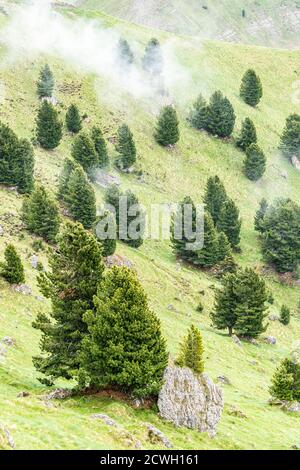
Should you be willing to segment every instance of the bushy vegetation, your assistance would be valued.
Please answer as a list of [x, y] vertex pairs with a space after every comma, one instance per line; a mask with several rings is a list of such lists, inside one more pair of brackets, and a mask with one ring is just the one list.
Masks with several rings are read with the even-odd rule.
[[0, 262], [0, 274], [5, 280], [11, 284], [19, 284], [25, 282], [25, 277], [24, 268], [20, 257], [17, 252], [15, 247], [10, 243], [6, 248], [4, 252], [5, 262]]
[[193, 325], [191, 325], [186, 336], [180, 346], [180, 351], [178, 357], [176, 361], [177, 365], [181, 367], [187, 367], [191, 369], [195, 374], [200, 374], [204, 372], [204, 358], [203, 360], [204, 351], [201, 333], [200, 330]]

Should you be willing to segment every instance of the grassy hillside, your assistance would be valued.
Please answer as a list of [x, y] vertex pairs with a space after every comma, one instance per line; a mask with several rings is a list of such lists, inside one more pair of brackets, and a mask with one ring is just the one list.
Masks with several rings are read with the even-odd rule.
[[[35, 90], [40, 67], [47, 59], [55, 73], [56, 83], [55, 95], [59, 101], [62, 118], [70, 102], [76, 102], [91, 120], [83, 125], [86, 129], [95, 124], [101, 125], [107, 138], [114, 137], [118, 125], [125, 120], [133, 130], [145, 179], [143, 183], [133, 175], [118, 175], [124, 189], [131, 188], [146, 206], [154, 202], [176, 202], [188, 194], [200, 203], [208, 175], [220, 174], [230, 195], [237, 203], [243, 219], [241, 254], [237, 257], [238, 263], [262, 269], [258, 240], [253, 228], [253, 217], [261, 197], [271, 200], [278, 196], [289, 196], [298, 202], [300, 195], [300, 175], [276, 150], [280, 134], [287, 114], [300, 110], [291, 100], [293, 82], [300, 79], [300, 53], [295, 51], [281, 51], [215, 42], [200, 44], [194, 39], [184, 39], [117, 21], [102, 15], [77, 9], [69, 11], [72, 18], [85, 15], [120, 30], [129, 41], [134, 40], [137, 52], [141, 55], [143, 46], [155, 34], [163, 44], [171, 40], [177, 59], [185, 72], [186, 86], [175, 83], [169, 89], [178, 109], [181, 122], [181, 140], [174, 150], [162, 150], [153, 140], [153, 130], [160, 103], [152, 100], [138, 100], [116, 89], [103, 78], [90, 74], [79, 68], [74, 68], [55, 57], [25, 57], [13, 62], [2, 61], [1, 80], [6, 94], [0, 108], [0, 119], [9, 124], [21, 136], [32, 137], [34, 128], [34, 120], [39, 104]], [[0, 281], [0, 339], [7, 335], [15, 340], [15, 346], [7, 347], [6, 356], [0, 357], [0, 424], [9, 430], [18, 449], [71, 449], [134, 448], [136, 439], [141, 441], [143, 448], [154, 448], [147, 439], [145, 423], [151, 422], [164, 432], [176, 448], [183, 449], [288, 449], [300, 443], [299, 417], [267, 405], [270, 380], [277, 365], [296, 345], [300, 332], [299, 287], [289, 287], [280, 283], [278, 277], [271, 273], [265, 278], [275, 298], [269, 312], [277, 314], [283, 301], [292, 309], [292, 323], [286, 327], [272, 321], [267, 332], [277, 338], [277, 346], [270, 346], [261, 341], [257, 346], [246, 343], [240, 349], [230, 338], [211, 327], [209, 316], [213, 303], [213, 288], [218, 282], [201, 272], [178, 263], [168, 242], [146, 241], [141, 249], [133, 250], [119, 243], [117, 252], [132, 261], [149, 296], [150, 304], [161, 319], [163, 331], [172, 355], [176, 354], [179, 340], [192, 321], [203, 333], [207, 373], [215, 380], [220, 375], [226, 375], [232, 384], [223, 386], [226, 405], [216, 438], [212, 440], [206, 435], [184, 429], [177, 429], [159, 419], [154, 410], [135, 410], [127, 404], [104, 396], [72, 398], [57, 402], [40, 399], [47, 391], [37, 380], [31, 359], [38, 350], [39, 334], [30, 326], [38, 311], [49, 311], [49, 303], [41, 298], [36, 286], [35, 273], [30, 264], [33, 238], [21, 230], [19, 217], [22, 197], [7, 188], [0, 188], [0, 224], [4, 229], [4, 236], [0, 238], [0, 258], [8, 241], [15, 243], [26, 262], [27, 284], [33, 288], [32, 296], [25, 296], [11, 290], [4, 282]], [[187, 109], [200, 91], [207, 96], [217, 88], [225, 92], [234, 105], [237, 115], [237, 131], [244, 117], [250, 116], [257, 125], [259, 139], [268, 159], [267, 172], [259, 183], [251, 183], [241, 174], [243, 156], [230, 141], [226, 143], [191, 129], [186, 122]], [[54, 192], [64, 157], [70, 153], [71, 137], [65, 134], [62, 144], [52, 153], [36, 148], [36, 177]], [[264, 87], [264, 99], [255, 111], [239, 100], [239, 83], [243, 72], [250, 66], [254, 67], [261, 77]], [[94, 413], [106, 413], [118, 422], [124, 430], [117, 430], [91, 418]], [[195, 311], [200, 299], [206, 308], [201, 315]], [[98, 203], [102, 201], [103, 191], [95, 185]], [[246, 419], [235, 415], [234, 408], [244, 412]], [[23, 390], [31, 395], [24, 398], [16, 396]], [[39, 257], [46, 264], [46, 247]], [[0, 447], [6, 445], [0, 430]], [[3, 46], [0, 53], [4, 59], [7, 52]], [[116, 153], [110, 144], [111, 157]], [[129, 430], [130, 438], [123, 433]]]
[[203, 38], [220, 39], [228, 41], [274, 46], [299, 47], [300, 7], [300, 0], [266, 0], [262, 1], [246, 0], [221, 0], [217, 2], [213, 0], [191, 0], [187, 2], [183, 0], [149, 0], [145, 1], [135, 0], [78, 0], [77, 4], [91, 10], [97, 9], [130, 21], [165, 30], [183, 34], [195, 35]]

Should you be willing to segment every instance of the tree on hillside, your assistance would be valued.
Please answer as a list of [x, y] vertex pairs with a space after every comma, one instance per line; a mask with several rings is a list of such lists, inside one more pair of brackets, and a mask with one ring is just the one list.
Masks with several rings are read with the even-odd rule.
[[78, 108], [75, 104], [71, 104], [68, 109], [66, 115], [66, 124], [68, 131], [73, 133], [76, 134], [82, 129], [82, 122]]
[[247, 118], [243, 121], [240, 135], [237, 140], [237, 146], [241, 148], [244, 152], [251, 144], [256, 144], [257, 142], [257, 135], [255, 126], [253, 122], [250, 118]]
[[207, 129], [208, 121], [208, 106], [206, 101], [202, 95], [203, 94], [200, 94], [197, 99], [195, 103], [194, 103], [188, 119], [191, 123], [193, 127], [199, 130], [205, 130]]
[[58, 200], [63, 201], [67, 201], [68, 197], [68, 185], [71, 173], [78, 167], [77, 161], [76, 163], [74, 159], [67, 157], [64, 161], [63, 169], [62, 170], [59, 179], [59, 183], [57, 195]]
[[38, 112], [36, 134], [37, 140], [41, 147], [45, 149], [52, 149], [56, 148], [59, 144], [61, 140], [62, 136], [62, 130], [63, 126], [61, 121], [59, 119], [57, 111], [52, 104], [47, 102], [48, 101], [43, 101]]
[[87, 173], [97, 166], [98, 162], [98, 158], [93, 142], [89, 136], [85, 132], [81, 132], [78, 136], [76, 136], [72, 146], [71, 154], [75, 161], [79, 163]]
[[203, 248], [197, 251], [197, 257], [194, 262], [195, 264], [200, 266], [209, 268], [215, 265], [219, 260], [219, 237], [216, 229], [214, 225], [213, 220], [209, 212], [205, 212], [204, 217], [204, 233]]
[[186, 336], [180, 346], [180, 351], [176, 363], [180, 367], [187, 367], [191, 369], [195, 374], [200, 374], [204, 372], [204, 357], [203, 359], [204, 352], [203, 343], [201, 334], [200, 330], [193, 325], [191, 325]]
[[18, 143], [17, 155], [18, 169], [18, 191], [22, 194], [28, 194], [32, 192], [34, 187], [34, 151], [32, 146], [29, 141], [25, 139], [21, 139]]
[[286, 305], [282, 305], [280, 313], [280, 321], [283, 325], [287, 326], [290, 322], [290, 310]]
[[235, 123], [236, 116], [233, 108], [229, 100], [219, 91], [216, 91], [211, 97], [208, 108], [207, 129], [211, 134], [216, 135], [223, 138], [230, 137], [233, 131]]
[[70, 175], [67, 187], [67, 195], [66, 203], [71, 217], [82, 224], [86, 229], [90, 229], [94, 224], [96, 220], [96, 200], [94, 190], [87, 178], [82, 168], [80, 167], [74, 169]]
[[55, 242], [58, 231], [59, 230], [60, 220], [57, 204], [49, 195], [44, 187], [40, 186], [36, 186], [34, 190], [29, 197], [24, 200], [22, 208], [22, 218], [27, 229], [31, 232], [43, 238], [48, 242]]
[[0, 274], [5, 280], [11, 284], [22, 284], [25, 280], [24, 268], [20, 257], [17, 252], [15, 248], [12, 244], [8, 244], [4, 252], [5, 262], [0, 264]]
[[300, 364], [294, 362], [287, 358], [282, 361], [280, 365], [276, 370], [273, 376], [272, 380], [272, 384], [269, 390], [272, 397], [284, 401], [300, 401]]
[[231, 336], [234, 330], [238, 335], [255, 338], [267, 329], [264, 324], [264, 320], [266, 316], [266, 308], [267, 294], [264, 280], [249, 267], [244, 270], [240, 270], [236, 273], [228, 274], [222, 278], [222, 288], [217, 290], [215, 296], [215, 306], [211, 316], [214, 326], [218, 329], [222, 330], [227, 328]]
[[157, 317], [149, 308], [146, 294], [139, 282], [135, 273], [124, 267], [114, 267], [109, 270], [101, 283], [95, 300], [96, 312], [92, 310], [84, 315], [89, 334], [83, 339], [81, 357], [82, 376], [85, 380], [85, 384], [94, 389], [114, 387], [138, 397], [146, 397], [157, 394], [162, 387], [163, 374], [168, 362], [168, 357], [165, 341], [162, 337], [160, 323]]
[[[197, 251], [188, 248], [189, 244], [195, 243], [196, 239], [196, 208], [192, 199], [188, 196], [181, 201], [176, 211], [172, 216], [171, 233], [171, 241], [173, 248], [174, 252], [183, 259], [190, 262], [194, 262], [197, 257]], [[185, 212], [190, 208], [192, 217], [192, 222], [191, 226], [193, 233], [190, 238], [185, 231], [184, 222]]]
[[102, 132], [100, 128], [96, 126], [94, 126], [91, 131], [91, 138], [94, 144], [95, 149], [98, 157], [98, 164], [101, 168], [106, 167], [109, 163], [109, 159], [107, 147], [106, 142], [103, 136]]
[[215, 226], [218, 222], [220, 217], [222, 207], [224, 203], [228, 197], [224, 186], [222, 182], [218, 176], [209, 177], [207, 181], [205, 193], [204, 198], [204, 202], [206, 209], [212, 217], [215, 224]]
[[280, 149], [284, 155], [288, 158], [295, 156], [299, 158], [300, 156], [300, 115], [296, 114], [291, 114], [286, 120], [286, 125], [281, 136]]
[[123, 123], [123, 125], [119, 127], [117, 140], [116, 149], [120, 156], [118, 161], [118, 165], [123, 169], [127, 169], [131, 167], [135, 163], [136, 159], [136, 148], [132, 133], [127, 125]]
[[220, 262], [224, 261], [227, 257], [232, 256], [232, 252], [231, 245], [227, 237], [224, 232], [220, 232], [218, 235], [218, 244], [217, 261]]
[[264, 153], [260, 147], [257, 144], [253, 143], [246, 150], [246, 157], [244, 161], [244, 172], [248, 179], [252, 181], [258, 181], [262, 177], [265, 172], [266, 168], [266, 158]]
[[[117, 238], [117, 228], [116, 219], [114, 215], [109, 211], [105, 211], [102, 216], [98, 217], [97, 222], [95, 225], [95, 234], [101, 243], [103, 256], [106, 257], [113, 255], [115, 253], [117, 244], [116, 242]], [[101, 226], [101, 235], [99, 228], [99, 223]]]
[[37, 85], [37, 91], [38, 95], [40, 98], [47, 97], [51, 97], [53, 92], [54, 86], [54, 77], [52, 72], [48, 64], [47, 64], [41, 69], [39, 79]]
[[273, 264], [278, 272], [282, 272], [296, 271], [300, 260], [300, 206], [289, 199], [280, 199], [269, 207], [264, 217], [263, 226], [263, 233], [262, 248], [265, 259], [272, 264]]
[[87, 310], [94, 310], [93, 299], [97, 292], [98, 287], [101, 280], [104, 268], [102, 261], [101, 248], [99, 243], [93, 235], [88, 232], [78, 223], [68, 222], [59, 237], [57, 250], [53, 250], [49, 260], [50, 270], [39, 275], [38, 282], [42, 294], [51, 301], [51, 311], [49, 315], [42, 313], [38, 314], [33, 326], [42, 332], [41, 345], [41, 351], [42, 355], [33, 359], [36, 369], [46, 377], [40, 381], [50, 384], [57, 378], [71, 379], [78, 376], [79, 362], [79, 354], [83, 337], [87, 334], [87, 325], [83, 320], [83, 316]]
[[158, 118], [154, 136], [157, 142], [158, 143], [163, 146], [175, 145], [179, 140], [180, 136], [179, 129], [179, 123], [176, 111], [173, 106], [164, 106], [161, 111]]
[[118, 63], [123, 67], [127, 67], [134, 63], [134, 55], [126, 39], [120, 38], [118, 45]]
[[18, 165], [18, 139], [16, 135], [8, 126], [1, 123], [0, 126], [0, 183], [2, 184], [13, 185], [18, 183], [19, 170]]
[[240, 90], [240, 94], [241, 98], [245, 101], [245, 103], [253, 107], [255, 107], [260, 101], [263, 95], [262, 83], [259, 77], [253, 69], [248, 69], [243, 77]]
[[256, 231], [261, 232], [265, 231], [264, 230], [264, 218], [266, 214], [268, 207], [268, 203], [264, 197], [260, 202], [260, 206], [255, 215], [254, 222], [254, 226]]
[[237, 248], [240, 242], [241, 220], [239, 216], [239, 210], [233, 200], [228, 197], [222, 206], [218, 222], [217, 223], [217, 228], [220, 232], [224, 232], [233, 248]]
[[144, 56], [142, 60], [142, 64], [145, 71], [154, 76], [161, 75], [163, 70], [163, 57], [159, 41], [155, 38], [152, 38], [149, 42], [146, 47]]

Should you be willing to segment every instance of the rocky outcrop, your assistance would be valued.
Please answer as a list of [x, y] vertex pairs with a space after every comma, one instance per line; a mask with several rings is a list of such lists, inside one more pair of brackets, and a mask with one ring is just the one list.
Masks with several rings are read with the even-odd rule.
[[133, 268], [133, 264], [129, 259], [125, 257], [120, 255], [115, 254], [104, 258], [104, 262], [106, 266], [106, 267], [110, 268], [114, 266], [122, 267], [126, 267], [130, 269]]
[[296, 170], [300, 171], [300, 160], [295, 156], [293, 156], [291, 160], [292, 164]]
[[172, 444], [164, 434], [158, 429], [152, 425], [151, 424], [147, 424], [148, 434], [149, 441], [153, 444], [158, 444], [162, 443], [165, 447], [170, 449], [174, 447], [173, 446]]
[[170, 367], [165, 370], [164, 379], [164, 384], [159, 394], [158, 403], [159, 413], [162, 418], [172, 422], [177, 426], [183, 426], [192, 429], [196, 429], [201, 432], [208, 432], [212, 438], [216, 433], [216, 428], [220, 420], [223, 407], [223, 397], [221, 389], [211, 381], [207, 374], [204, 373], [197, 377], [193, 373], [189, 368]]
[[275, 337], [273, 336], [268, 336], [264, 338], [264, 342], [266, 342], [268, 344], [272, 345], [276, 345], [277, 341]]

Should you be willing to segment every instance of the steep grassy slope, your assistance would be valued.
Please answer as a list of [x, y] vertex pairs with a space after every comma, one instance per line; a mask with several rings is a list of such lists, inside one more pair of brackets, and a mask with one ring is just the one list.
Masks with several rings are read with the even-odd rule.
[[[276, 151], [280, 132], [289, 113], [300, 110], [291, 100], [292, 84], [299, 79], [300, 53], [279, 51], [213, 42], [201, 44], [196, 40], [182, 39], [164, 34], [157, 34], [163, 43], [170, 39], [178, 60], [186, 72], [184, 87], [175, 82], [170, 90], [180, 114], [181, 124], [181, 141], [173, 151], [163, 150], [156, 145], [152, 135], [159, 102], [135, 99], [118, 91], [102, 77], [96, 77], [62, 62], [54, 57], [24, 58], [12, 63], [2, 63], [1, 79], [5, 92], [5, 99], [0, 108], [0, 120], [9, 123], [20, 136], [32, 137], [36, 112], [39, 104], [35, 92], [35, 84], [41, 65], [48, 59], [56, 77], [56, 95], [60, 103], [62, 118], [69, 103], [75, 101], [91, 120], [84, 128], [100, 123], [107, 138], [114, 136], [119, 123], [127, 120], [134, 133], [145, 181], [141, 182], [133, 175], [119, 175], [124, 189], [131, 187], [146, 206], [154, 202], [176, 202], [189, 193], [197, 201], [201, 201], [207, 176], [217, 174], [223, 179], [229, 193], [239, 205], [243, 219], [242, 252], [238, 259], [241, 264], [262, 268], [257, 237], [253, 229], [253, 216], [262, 196], [271, 200], [281, 194], [300, 201], [300, 175]], [[135, 251], [119, 243], [117, 252], [132, 261], [149, 296], [150, 303], [161, 319], [163, 331], [172, 355], [176, 354], [179, 340], [192, 321], [203, 331], [206, 356], [206, 370], [214, 380], [221, 374], [229, 377], [231, 384], [223, 387], [226, 405], [216, 438], [212, 440], [196, 432], [175, 428], [159, 419], [154, 410], [134, 410], [127, 404], [105, 397], [74, 398], [59, 402], [40, 400], [47, 390], [38, 383], [30, 357], [38, 352], [39, 335], [30, 325], [37, 312], [49, 310], [48, 302], [40, 298], [29, 258], [34, 252], [31, 238], [21, 230], [19, 216], [22, 197], [7, 189], [0, 188], [0, 225], [4, 226], [5, 236], [0, 238], [0, 257], [7, 241], [15, 242], [26, 262], [27, 283], [33, 288], [33, 296], [23, 296], [13, 291], [2, 281], [0, 285], [0, 337], [11, 336], [17, 345], [7, 348], [7, 354], [0, 359], [0, 424], [8, 428], [18, 448], [93, 449], [134, 447], [135, 439], [140, 440], [144, 448], [154, 448], [147, 440], [145, 422], [151, 422], [165, 432], [176, 448], [193, 449], [230, 448], [234, 449], [287, 448], [300, 443], [299, 417], [267, 406], [269, 382], [276, 366], [296, 345], [300, 333], [299, 288], [282, 285], [276, 276], [269, 274], [266, 280], [276, 300], [270, 311], [276, 314], [284, 301], [292, 308], [292, 322], [287, 328], [273, 321], [267, 331], [278, 339], [277, 346], [269, 346], [261, 341], [258, 346], [245, 343], [241, 349], [224, 334], [216, 331], [210, 326], [209, 313], [213, 304], [213, 291], [216, 281], [203, 273], [177, 263], [168, 242], [146, 241], [141, 249]], [[249, 115], [256, 122], [260, 141], [268, 157], [268, 172], [258, 184], [252, 184], [241, 173], [243, 155], [230, 142], [226, 143], [190, 129], [185, 120], [188, 107], [201, 90], [207, 96], [218, 87], [232, 100], [238, 117], [237, 128], [243, 118]], [[54, 191], [64, 157], [70, 153], [71, 137], [66, 134], [60, 147], [52, 153], [36, 149], [36, 177]], [[265, 92], [264, 98], [257, 110], [250, 109], [239, 100], [238, 91], [241, 75], [248, 66], [253, 66], [261, 76]], [[88, 16], [117, 28], [130, 40], [135, 39], [141, 56], [142, 47], [155, 32], [89, 12]], [[117, 430], [91, 419], [91, 414], [106, 413], [132, 434], [131, 440]], [[248, 416], [243, 419], [232, 414], [233, 406]], [[200, 299], [206, 309], [200, 315], [195, 309]], [[99, 205], [104, 191], [95, 186]], [[30, 396], [25, 398], [16, 397], [20, 391], [28, 391]], [[39, 255], [45, 263], [46, 249]], [[71, 15], [86, 15], [79, 10]], [[2, 47], [1, 53], [4, 58], [7, 51]], [[114, 157], [114, 149], [110, 145], [110, 153]]]
[[203, 38], [222, 39], [230, 41], [273, 46], [277, 47], [282, 46], [295, 47], [299, 46], [300, 8], [299, 0], [266, 0], [262, 1], [246, 0], [222, 0], [217, 2], [213, 0], [192, 0], [188, 2], [181, 0], [166, 1], [162, 0], [149, 0], [145, 1], [137, 0], [79, 0], [77, 4], [86, 8], [102, 10], [110, 14], [130, 21], [165, 30], [183, 34], [195, 35]]

